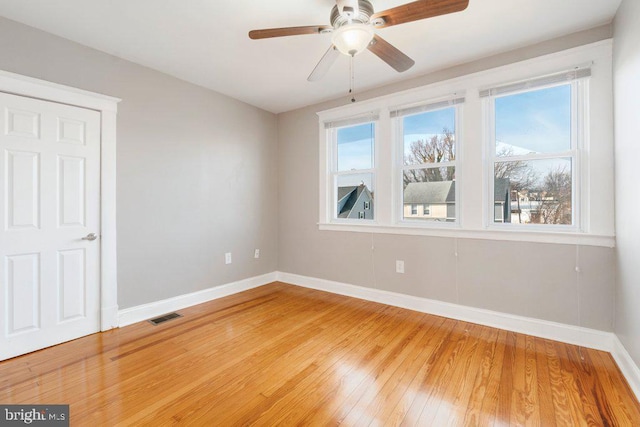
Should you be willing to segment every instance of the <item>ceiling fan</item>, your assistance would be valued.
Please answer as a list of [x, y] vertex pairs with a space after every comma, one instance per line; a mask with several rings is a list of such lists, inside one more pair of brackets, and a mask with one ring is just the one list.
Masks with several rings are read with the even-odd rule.
[[380, 12], [375, 13], [372, 4], [367, 0], [337, 0], [330, 13], [330, 25], [320, 25], [253, 30], [249, 32], [249, 38], [254, 39], [260, 39], [296, 35], [332, 33], [332, 44], [308, 77], [308, 81], [315, 81], [321, 78], [329, 69], [340, 53], [353, 57], [366, 49], [373, 53], [397, 71], [404, 72], [413, 66], [416, 62], [376, 34], [375, 30], [391, 26], [451, 13], [462, 11], [468, 6], [469, 0], [418, 0]]

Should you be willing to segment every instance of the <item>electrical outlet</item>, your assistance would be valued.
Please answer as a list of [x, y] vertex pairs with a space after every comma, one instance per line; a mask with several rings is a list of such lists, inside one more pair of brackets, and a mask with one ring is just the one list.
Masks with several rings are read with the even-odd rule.
[[400, 260], [396, 260], [396, 272], [399, 273], [403, 273], [405, 272], [404, 267], [404, 261]]
[[258, 259], [260, 256], [260, 249], [255, 249], [254, 256], [255, 259]]
[[230, 252], [226, 253], [225, 254], [225, 264], [231, 264], [232, 262], [232, 253]]

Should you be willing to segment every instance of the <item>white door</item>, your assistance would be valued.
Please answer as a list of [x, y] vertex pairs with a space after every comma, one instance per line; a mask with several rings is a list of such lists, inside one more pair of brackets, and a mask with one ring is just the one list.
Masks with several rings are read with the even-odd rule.
[[100, 112], [0, 92], [0, 361], [9, 358], [96, 332], [100, 330], [100, 246], [99, 242], [100, 224]]

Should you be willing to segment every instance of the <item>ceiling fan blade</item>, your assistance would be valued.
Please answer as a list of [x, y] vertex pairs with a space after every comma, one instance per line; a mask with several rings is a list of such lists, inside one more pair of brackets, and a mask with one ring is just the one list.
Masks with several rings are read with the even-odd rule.
[[311, 82], [316, 81], [322, 78], [327, 72], [340, 54], [337, 48], [332, 44], [329, 49], [325, 53], [307, 79], [307, 80]]
[[260, 39], [278, 37], [299, 35], [312, 34], [319, 34], [326, 31], [330, 31], [334, 28], [330, 26], [322, 25], [318, 25], [314, 26], [289, 27], [281, 28], [253, 30], [249, 32], [249, 37], [252, 39]]
[[416, 62], [379, 36], [375, 35], [371, 43], [368, 47], [369, 50], [397, 71], [402, 72], [406, 71], [414, 65]]
[[370, 19], [376, 28], [382, 28], [437, 16], [461, 11], [467, 8], [469, 0], [419, 0], [380, 12], [373, 14]]

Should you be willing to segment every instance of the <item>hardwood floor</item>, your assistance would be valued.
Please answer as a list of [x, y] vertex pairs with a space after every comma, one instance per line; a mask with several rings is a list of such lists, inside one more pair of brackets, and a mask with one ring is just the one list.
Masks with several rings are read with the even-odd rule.
[[51, 404], [70, 404], [71, 426], [98, 425], [333, 425], [338, 424], [363, 426], [402, 425], [438, 426], [451, 425], [490, 426], [524, 425], [547, 426], [640, 426], [640, 407], [610, 355], [603, 352], [280, 283], [272, 284], [180, 311], [184, 317], [156, 326], [146, 322], [84, 338], [0, 363], [0, 403]]

